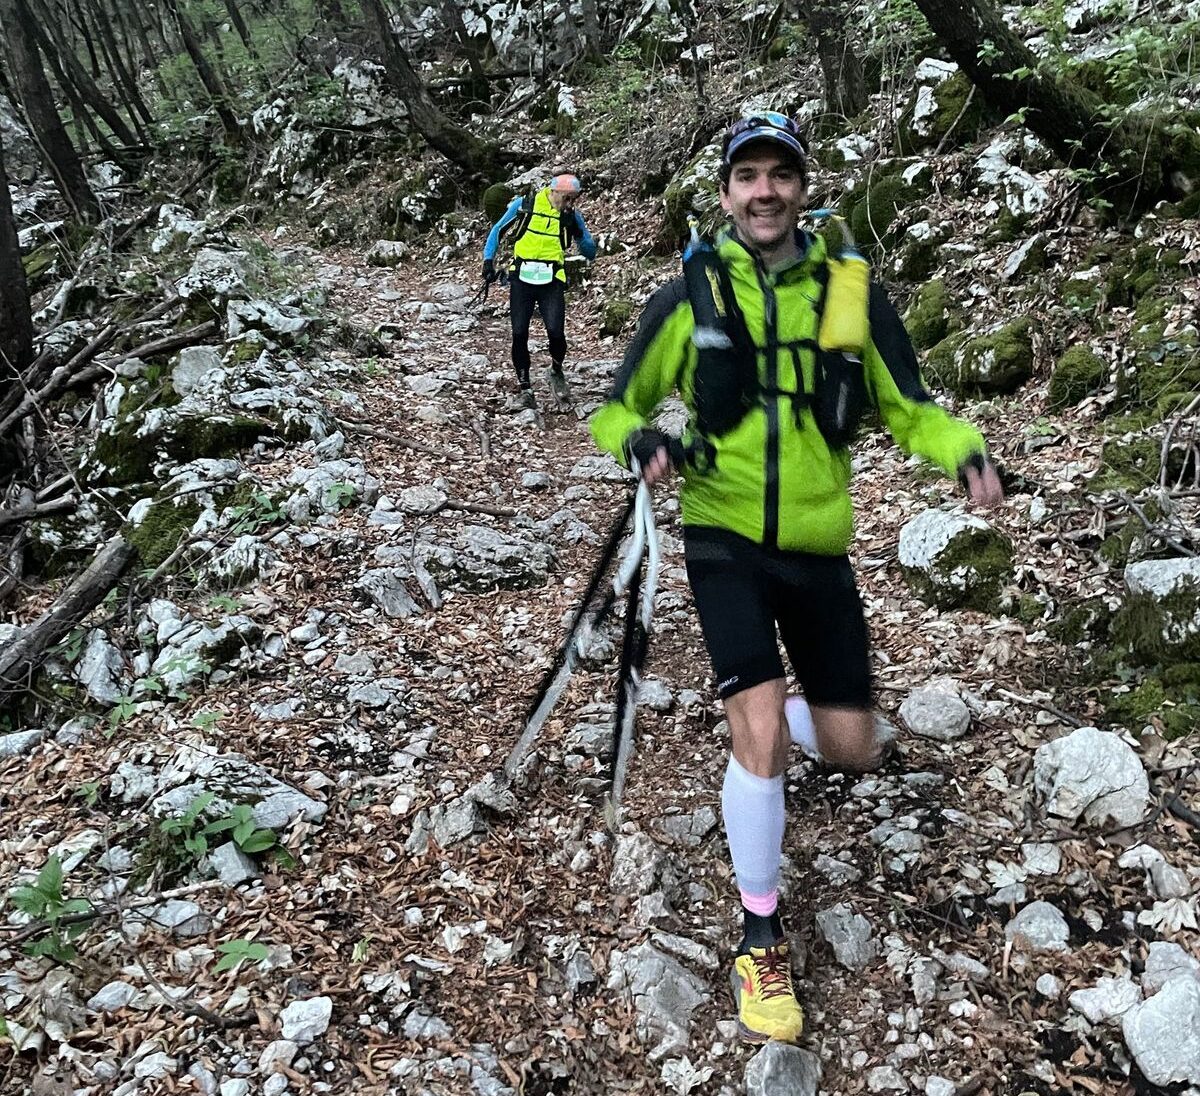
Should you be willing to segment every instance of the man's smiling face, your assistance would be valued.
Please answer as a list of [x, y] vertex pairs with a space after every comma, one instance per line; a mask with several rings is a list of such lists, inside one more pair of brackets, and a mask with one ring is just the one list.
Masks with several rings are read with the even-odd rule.
[[731, 217], [742, 242], [766, 258], [789, 244], [799, 215], [805, 205], [807, 194], [802, 172], [794, 159], [771, 148], [771, 142], [754, 143], [732, 166], [729, 182], [721, 190], [722, 207]]

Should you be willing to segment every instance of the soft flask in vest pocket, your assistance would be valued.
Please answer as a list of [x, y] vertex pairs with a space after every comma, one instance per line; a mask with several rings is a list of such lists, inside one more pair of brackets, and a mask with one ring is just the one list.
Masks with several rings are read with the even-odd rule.
[[[869, 308], [870, 270], [866, 259], [857, 251], [853, 238], [843, 220], [835, 217], [843, 236], [843, 248], [827, 260], [827, 279], [818, 331], [817, 372], [813, 408], [818, 427], [827, 443], [834, 448], [846, 446], [853, 439], [868, 399], [861, 356], [869, 337]], [[814, 216], [830, 216], [828, 211], [820, 210]]]
[[[869, 337], [868, 316], [870, 269], [866, 259], [857, 249], [854, 240], [842, 218], [834, 217], [843, 235], [843, 246], [836, 255], [831, 255], [827, 260], [828, 277], [818, 335], [818, 344], [823, 350], [860, 355]], [[813, 215], [830, 215], [823, 210]]]

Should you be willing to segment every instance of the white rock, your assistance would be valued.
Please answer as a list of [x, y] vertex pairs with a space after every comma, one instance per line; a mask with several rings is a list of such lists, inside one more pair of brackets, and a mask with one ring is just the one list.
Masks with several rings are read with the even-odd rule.
[[250, 1090], [250, 1083], [243, 1078], [230, 1078], [221, 1083], [220, 1090], [220, 1096], [249, 1096]]
[[1186, 898], [1197, 888], [1191, 879], [1184, 871], [1169, 864], [1165, 860], [1153, 865], [1150, 870], [1150, 880], [1153, 892], [1159, 899]]
[[1035, 901], [1024, 907], [1005, 927], [1005, 939], [1024, 943], [1033, 950], [1056, 951], [1066, 951], [1069, 934], [1069, 928], [1064, 917], [1056, 907], [1045, 901]]
[[107, 983], [87, 1001], [87, 1009], [98, 1012], [116, 1012], [125, 1007], [138, 995], [137, 988], [126, 982], [118, 980]]
[[92, 629], [88, 634], [84, 650], [75, 671], [76, 678], [84, 687], [89, 697], [102, 704], [115, 704], [120, 698], [123, 691], [118, 683], [124, 667], [124, 660], [120, 652], [100, 629]]
[[47, 732], [41, 728], [14, 732], [0, 736], [0, 759], [22, 756], [32, 751], [46, 736]]
[[1178, 978], [1189, 978], [1200, 981], [1200, 962], [1178, 944], [1172, 942], [1156, 941], [1150, 943], [1142, 980], [1142, 988], [1148, 995], [1156, 993], [1165, 985]]
[[1200, 633], [1200, 557], [1182, 557], [1169, 559], [1140, 561], [1129, 564], [1125, 570], [1125, 583], [1130, 595], [1148, 597], [1160, 604], [1169, 600], [1173, 602], [1170, 608], [1163, 606], [1164, 617], [1163, 638], [1169, 644], [1181, 643]]
[[870, 922], [845, 903], [841, 903], [817, 913], [816, 921], [822, 936], [833, 948], [837, 960], [849, 969], [858, 970], [870, 963], [878, 954], [878, 941], [874, 939]]
[[692, 1012], [711, 997], [706, 985], [684, 966], [646, 942], [625, 951], [612, 953], [607, 985], [610, 990], [624, 990], [631, 996], [637, 1018], [635, 1028], [639, 1038], [654, 1045], [649, 1055], [653, 1061], [688, 1048], [688, 1031]]
[[931, 1076], [926, 1079], [925, 1096], [956, 1096], [959, 1087], [953, 1082], [940, 1076]]
[[970, 711], [958, 695], [936, 685], [928, 685], [913, 690], [899, 707], [901, 717], [911, 732], [919, 736], [940, 741], [949, 741], [962, 737], [970, 728]]
[[175, 1073], [178, 1069], [178, 1061], [161, 1050], [147, 1055], [139, 1060], [134, 1067], [134, 1073], [136, 1077], [148, 1080], [158, 1079]]
[[634, 897], [647, 894], [654, 889], [665, 860], [664, 852], [648, 835], [639, 832], [618, 835], [614, 850], [610, 884], [613, 893]]
[[[212, 924], [211, 918], [196, 902], [180, 899], [169, 899], [147, 910], [147, 915], [150, 921], [157, 926], [168, 929], [176, 936], [182, 938], [206, 935]], [[131, 910], [126, 916], [136, 916]]]
[[300, 1045], [307, 1045], [325, 1033], [329, 1026], [332, 1014], [332, 998], [321, 996], [302, 1000], [294, 1001], [284, 1008], [280, 1015], [281, 1029], [283, 1039], [293, 1041]]
[[258, 1071], [262, 1074], [269, 1074], [275, 1071], [275, 1066], [277, 1062], [285, 1066], [291, 1066], [299, 1050], [299, 1044], [292, 1040], [283, 1039], [271, 1041], [263, 1050], [258, 1059]]
[[872, 1093], [908, 1092], [908, 1083], [896, 1068], [889, 1065], [875, 1067], [868, 1071], [866, 1077], [867, 1090]]
[[260, 873], [254, 860], [244, 852], [232, 841], [228, 841], [210, 850], [207, 855], [207, 865], [219, 881], [228, 886], [235, 886], [241, 883], [258, 877]]
[[1035, 984], [1035, 989], [1043, 996], [1051, 1000], [1056, 1000], [1061, 994], [1063, 986], [1061, 980], [1052, 974], [1046, 973], [1039, 976]]
[[1034, 783], [1050, 814], [1074, 822], [1082, 816], [1086, 822], [1100, 826], [1111, 824], [1124, 827], [1137, 824], [1144, 817], [1149, 798], [1148, 778], [1136, 753], [1118, 734], [1084, 726], [1038, 748], [1034, 760]]
[[1071, 1007], [1082, 1014], [1093, 1024], [1100, 1024], [1117, 1020], [1132, 1008], [1141, 1003], [1142, 995], [1138, 986], [1127, 977], [1102, 977], [1095, 987], [1074, 991], [1068, 998]]
[[1142, 1004], [1129, 1010], [1123, 1017], [1122, 1028], [1125, 1041], [1146, 1079], [1152, 1084], [1162, 1086], [1178, 1082], [1200, 1083], [1200, 982], [1189, 978], [1176, 978], [1169, 982], [1157, 993]]
[[792, 1045], [772, 1040], [757, 1051], [747, 1064], [744, 1077], [746, 1096], [816, 1096], [821, 1076], [820, 1060], [813, 1053]]
[[177, 394], [184, 397], [190, 394], [207, 374], [222, 369], [222, 360], [216, 348], [209, 346], [193, 346], [182, 349], [171, 373], [171, 384]]

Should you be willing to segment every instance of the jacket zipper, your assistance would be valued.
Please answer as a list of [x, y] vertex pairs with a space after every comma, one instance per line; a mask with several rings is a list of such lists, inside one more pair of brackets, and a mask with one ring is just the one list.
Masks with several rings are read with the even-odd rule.
[[[772, 393], [765, 402], [767, 434], [765, 461], [764, 525], [763, 540], [764, 546], [775, 549], [778, 545], [779, 505], [780, 484], [779, 477], [780, 443], [779, 396]], [[766, 345], [766, 391], [774, 393], [778, 390], [777, 310], [774, 290], [759, 259], [754, 256], [755, 271], [764, 299], [764, 310]]]

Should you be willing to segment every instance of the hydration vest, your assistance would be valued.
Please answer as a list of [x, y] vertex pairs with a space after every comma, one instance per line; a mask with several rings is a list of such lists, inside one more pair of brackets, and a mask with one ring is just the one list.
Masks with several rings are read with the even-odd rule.
[[513, 256], [518, 267], [522, 261], [546, 262], [554, 265], [556, 278], [565, 280], [562, 267], [566, 252], [578, 231], [577, 217], [573, 211], [564, 217], [551, 203], [549, 188], [544, 188], [522, 202], [522, 213], [514, 234]]
[[[853, 438], [869, 401], [861, 355], [869, 336], [869, 268], [848, 237], [844, 247], [815, 273], [822, 292], [813, 305], [817, 318], [817, 339], [778, 341], [760, 348], [750, 333], [725, 266], [711, 245], [690, 248], [684, 260], [686, 282], [696, 330], [697, 363], [694, 382], [696, 434], [702, 439], [719, 438], [735, 428], [752, 408], [771, 398], [789, 397], [797, 426], [803, 426], [802, 412], [810, 409], [819, 431], [831, 449], [846, 447]], [[790, 353], [799, 388], [795, 391], [769, 390], [760, 380], [759, 357]], [[804, 390], [801, 351], [814, 355], [813, 391]], [[713, 340], [714, 319], [724, 339]]]

